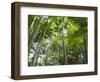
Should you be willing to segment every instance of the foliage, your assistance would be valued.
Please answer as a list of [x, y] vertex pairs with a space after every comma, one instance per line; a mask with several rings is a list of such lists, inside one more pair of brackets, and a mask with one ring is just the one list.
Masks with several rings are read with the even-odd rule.
[[42, 66], [55, 65], [59, 65], [76, 64], [84, 64], [88, 63], [87, 60], [87, 52], [88, 52], [87, 48], [88, 42], [87, 43], [88, 37], [87, 24], [87, 18], [85, 17], [77, 17], [53, 16], [39, 16], [29, 15], [28, 18], [28, 66]]

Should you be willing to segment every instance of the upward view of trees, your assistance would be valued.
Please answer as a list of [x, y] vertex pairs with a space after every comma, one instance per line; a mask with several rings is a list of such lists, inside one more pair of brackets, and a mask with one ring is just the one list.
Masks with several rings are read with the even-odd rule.
[[88, 19], [85, 17], [76, 17], [58, 16], [40, 16], [28, 15], [28, 66], [43, 66], [56, 65], [60, 65], [77, 64], [86, 64], [88, 63], [87, 56], [88, 48], [87, 50], [88, 44], [88, 35], [87, 24]]

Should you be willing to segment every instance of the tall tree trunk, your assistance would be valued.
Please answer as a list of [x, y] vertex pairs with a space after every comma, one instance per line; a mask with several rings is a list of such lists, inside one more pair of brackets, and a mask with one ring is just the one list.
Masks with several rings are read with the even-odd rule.
[[[34, 18], [31, 24], [28, 29], [28, 32], [31, 32], [32, 29], [35, 21]], [[29, 60], [29, 51], [30, 49], [28, 44], [28, 46], [28, 62]], [[31, 40], [29, 38], [28, 43], [29, 44]], [[33, 64], [33, 59], [32, 61], [32, 66]]]
[[[40, 17], [38, 22], [36, 26], [35, 28], [34, 26], [35, 31], [32, 33], [32, 37], [30, 39], [29, 37], [28, 44], [28, 61], [29, 59], [29, 53], [32, 45], [32, 41], [33, 43], [36, 37], [36, 35], [40, 27], [42, 19], [42, 17]], [[31, 24], [30, 29], [33, 28], [34, 23], [34, 19]], [[32, 61], [32, 66], [33, 64], [33, 59]], [[29, 31], [30, 33], [30, 30]]]
[[36, 66], [38, 62], [38, 58], [40, 54], [40, 46], [41, 48], [40, 44], [40, 42], [37, 46], [37, 51], [36, 49], [35, 56], [34, 65]]
[[42, 29], [43, 32], [40, 37], [39, 40], [38, 45], [37, 43], [36, 51], [34, 55], [34, 59], [32, 60], [36, 60], [34, 62], [35, 67], [36, 66], [38, 62], [38, 58], [40, 54], [40, 50], [41, 46], [40, 44], [46, 32], [46, 27], [44, 27], [43, 31]]
[[63, 34], [64, 30], [64, 25], [65, 27], [64, 23], [64, 19], [63, 17], [62, 24], [62, 45], [64, 57], [64, 65], [68, 64], [67, 57], [67, 52], [66, 47], [64, 41], [64, 32]]
[[[35, 40], [36, 36], [37, 33], [40, 27], [42, 19], [42, 17], [40, 17], [38, 22], [36, 26], [35, 28], [34, 26], [35, 31], [32, 33], [32, 37], [28, 40], [28, 52], [29, 54], [32, 44], [32, 42]], [[33, 24], [33, 22], [32, 21], [31, 27], [34, 27], [32, 26]]]
[[86, 60], [85, 63], [86, 63], [88, 59], [87, 58], [87, 43], [85, 35], [86, 36], [84, 33], [83, 39], [84, 43], [83, 41], [84, 45], [84, 52], [85, 50], [84, 59]]

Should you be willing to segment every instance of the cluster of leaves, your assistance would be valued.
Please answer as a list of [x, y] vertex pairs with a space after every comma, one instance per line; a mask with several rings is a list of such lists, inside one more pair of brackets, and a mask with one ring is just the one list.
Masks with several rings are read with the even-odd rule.
[[39, 16], [29, 15], [28, 18], [28, 65], [31, 66], [40, 66], [57, 65], [74, 64], [83, 64], [87, 63], [87, 37], [87, 18], [85, 17], [74, 17], [56, 16]]

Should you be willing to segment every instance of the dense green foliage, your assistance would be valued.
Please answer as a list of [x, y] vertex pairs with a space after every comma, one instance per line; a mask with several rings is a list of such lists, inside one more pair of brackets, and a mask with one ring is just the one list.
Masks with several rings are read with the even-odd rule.
[[28, 18], [28, 66], [42, 66], [55, 65], [59, 65], [76, 64], [84, 64], [88, 63], [87, 60], [87, 52], [88, 52], [87, 48], [88, 42], [87, 43], [88, 38], [87, 27], [87, 18], [85, 17], [74, 17], [56, 16], [39, 16], [29, 15]]

